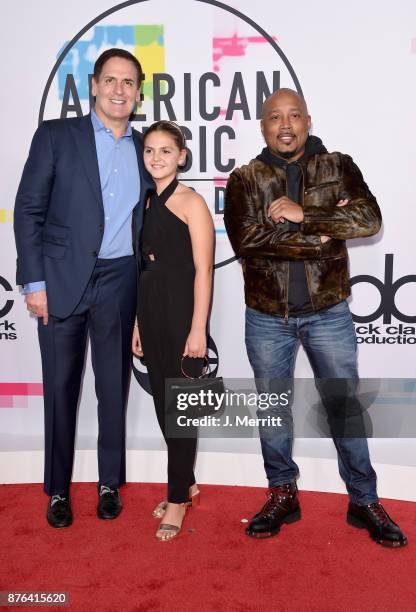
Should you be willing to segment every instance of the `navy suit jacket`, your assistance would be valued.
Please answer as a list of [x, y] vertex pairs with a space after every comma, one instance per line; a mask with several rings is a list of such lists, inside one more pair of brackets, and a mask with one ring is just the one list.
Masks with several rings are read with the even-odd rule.
[[[90, 114], [80, 118], [58, 119], [43, 122], [35, 133], [16, 197], [14, 220], [17, 254], [17, 284], [46, 280], [49, 313], [60, 318], [68, 317], [77, 306], [89, 281], [99, 252], [104, 230], [104, 212], [94, 134]], [[139, 239], [146, 199], [155, 186], [144, 166], [142, 138], [140, 133], [133, 129], [133, 138], [136, 150], [141, 183], [140, 198], [133, 211], [132, 236], [133, 246], [138, 262], [140, 262]]]

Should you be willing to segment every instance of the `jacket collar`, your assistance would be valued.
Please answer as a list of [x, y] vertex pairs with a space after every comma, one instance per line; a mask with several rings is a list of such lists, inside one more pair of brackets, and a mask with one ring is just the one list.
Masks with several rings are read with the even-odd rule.
[[327, 150], [323, 144], [321, 139], [315, 136], [308, 135], [305, 145], [305, 151], [301, 158], [298, 159], [297, 162], [290, 162], [273, 154], [268, 147], [265, 147], [257, 158], [267, 164], [273, 166], [281, 167], [282, 169], [286, 169], [289, 164], [306, 162], [309, 158], [316, 154], [327, 153]]

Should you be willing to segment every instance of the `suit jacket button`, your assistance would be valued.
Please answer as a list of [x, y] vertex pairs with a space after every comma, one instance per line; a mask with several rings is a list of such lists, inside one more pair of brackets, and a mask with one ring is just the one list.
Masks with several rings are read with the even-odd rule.
[[94, 250], [92, 253], [93, 256], [96, 257], [98, 256], [98, 252]]

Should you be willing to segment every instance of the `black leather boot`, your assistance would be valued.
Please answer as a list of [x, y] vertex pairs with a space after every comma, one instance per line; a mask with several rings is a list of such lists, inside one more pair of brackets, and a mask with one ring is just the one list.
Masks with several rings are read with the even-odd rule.
[[246, 529], [246, 534], [253, 537], [262, 538], [270, 537], [278, 534], [283, 523], [292, 523], [300, 520], [301, 516], [296, 483], [288, 483], [274, 487], [268, 489], [268, 498], [261, 511], [254, 516]]
[[372, 539], [379, 544], [386, 547], [402, 547], [407, 545], [407, 539], [398, 526], [389, 516], [380, 503], [375, 503], [367, 505], [359, 505], [350, 501], [347, 514], [347, 522], [354, 527], [367, 529]]

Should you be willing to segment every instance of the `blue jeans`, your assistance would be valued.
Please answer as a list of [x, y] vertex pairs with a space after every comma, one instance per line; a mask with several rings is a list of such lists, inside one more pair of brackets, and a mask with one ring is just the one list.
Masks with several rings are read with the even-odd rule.
[[[290, 317], [287, 321], [282, 317], [265, 314], [247, 307], [246, 312], [246, 346], [249, 360], [259, 384], [274, 383], [274, 391], [279, 379], [293, 380], [295, 352], [299, 340], [306, 352], [314, 373], [315, 379], [344, 379], [349, 383], [358, 380], [356, 353], [356, 336], [351, 314], [347, 302], [343, 301], [336, 305], [306, 316]], [[365, 437], [333, 437], [337, 451], [339, 471], [352, 501], [364, 505], [377, 502], [376, 475], [370, 461], [367, 441]], [[267, 478], [271, 487], [294, 481], [300, 472], [292, 458], [293, 430], [290, 425], [282, 430], [278, 427], [274, 428], [273, 435], [270, 435], [270, 428], [265, 432], [260, 431], [262, 450]], [[271, 407], [261, 411], [261, 416], [266, 416]], [[320, 383], [325, 384], [323, 380], [316, 380], [318, 389]], [[289, 408], [287, 416], [291, 421], [291, 412]]]

